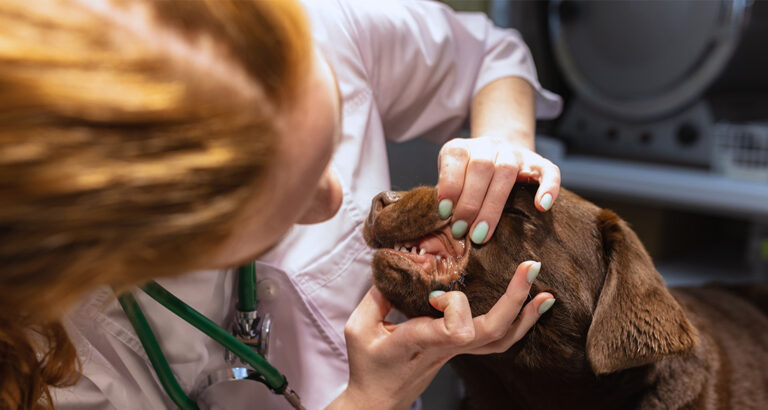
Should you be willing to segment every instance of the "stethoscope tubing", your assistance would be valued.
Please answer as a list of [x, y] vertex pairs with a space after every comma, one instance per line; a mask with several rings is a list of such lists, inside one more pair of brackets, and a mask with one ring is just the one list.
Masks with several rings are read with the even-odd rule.
[[137, 302], [131, 292], [124, 292], [118, 296], [118, 300], [127, 316], [138, 337], [163, 388], [175, 404], [182, 410], [198, 410], [198, 407], [194, 401], [190, 399], [179, 385], [155, 337], [147, 320]]
[[[295, 408], [302, 408], [298, 397], [293, 390], [288, 387], [287, 379], [262, 356], [251, 347], [191, 307], [154, 281], [151, 281], [140, 287], [145, 293], [170, 311], [214, 340], [238, 357], [256, 372], [247, 378], [264, 383], [275, 393], [283, 395]], [[142, 310], [131, 292], [127, 291], [118, 295], [118, 300], [136, 333], [162, 386], [174, 403], [182, 410], [198, 410], [196, 403], [187, 395], [179, 385]], [[238, 278], [239, 282], [238, 291], [238, 309], [254, 310], [257, 304], [255, 289], [255, 270], [254, 265], [240, 267]]]
[[280, 392], [286, 383], [286, 378], [257, 352], [223, 328], [176, 297], [153, 280], [140, 287], [149, 296], [194, 327], [210, 337], [237, 356], [259, 373], [263, 377], [265, 384], [273, 390]]

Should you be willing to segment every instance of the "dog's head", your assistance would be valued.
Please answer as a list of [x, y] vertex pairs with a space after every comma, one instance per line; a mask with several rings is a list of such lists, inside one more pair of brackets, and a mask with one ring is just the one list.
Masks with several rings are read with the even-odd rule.
[[449, 220], [441, 220], [438, 215], [438, 202], [435, 187], [422, 187], [406, 192], [383, 192], [375, 198], [363, 233], [369, 245], [378, 249], [373, 260], [374, 283], [396, 308], [408, 316], [441, 316], [427, 301], [432, 290], [459, 290], [466, 293], [474, 316], [486, 313], [505, 291], [517, 265], [526, 260], [541, 261], [542, 269], [532, 288], [532, 295], [545, 290], [557, 297], [556, 307], [545, 315], [521, 342], [512, 347], [514, 360], [521, 365], [532, 367], [563, 367], [565, 359], [568, 366], [589, 367], [597, 374], [605, 374], [654, 362], [665, 356], [690, 351], [696, 341], [695, 333], [681, 308], [668, 291], [645, 249], [629, 226], [611, 211], [602, 209], [563, 189], [557, 202], [549, 212], [543, 213], [534, 208], [534, 195], [538, 186], [533, 184], [517, 184], [511, 193], [495, 234], [485, 245], [474, 245], [467, 238], [455, 239], [450, 234]]

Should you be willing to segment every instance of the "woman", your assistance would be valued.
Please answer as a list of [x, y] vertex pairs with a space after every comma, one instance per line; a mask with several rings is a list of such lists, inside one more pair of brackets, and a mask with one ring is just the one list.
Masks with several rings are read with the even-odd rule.
[[[491, 236], [515, 179], [538, 178], [537, 208], [545, 212], [557, 197], [559, 173], [554, 165], [532, 152], [534, 115], [553, 117], [560, 109], [559, 99], [538, 86], [529, 53], [515, 32], [495, 29], [480, 15], [458, 15], [436, 3], [375, 4], [309, 1], [305, 11], [292, 2], [201, 1], [114, 4], [88, 0], [28, 5], [21, 1], [2, 3], [0, 40], [0, 236], [0, 346], [2, 407], [48, 407], [85, 409], [173, 408], [109, 287], [125, 288], [160, 276], [165, 287], [216, 322], [228, 326], [232, 312], [233, 266], [258, 257], [260, 311], [272, 313], [274, 326], [269, 360], [284, 372], [307, 408], [407, 408], [452, 355], [504, 350], [522, 336], [552, 300], [551, 294], [539, 294], [521, 310], [537, 265], [521, 264], [506, 294], [489, 314], [472, 319], [465, 296], [457, 292], [434, 296], [430, 302], [445, 313], [445, 319], [414, 319], [396, 326], [383, 325], [389, 306], [370, 285], [370, 251], [362, 242], [360, 227], [371, 197], [389, 187], [383, 138], [400, 141], [420, 136], [443, 142], [453, 135], [471, 111], [473, 140], [449, 140], [440, 152], [441, 217], [452, 218], [453, 233], [481, 244]], [[205, 375], [227, 366], [222, 348], [143, 296], [136, 294], [181, 385], [204, 408], [276, 408], [286, 404], [259, 384], [205, 384]]]

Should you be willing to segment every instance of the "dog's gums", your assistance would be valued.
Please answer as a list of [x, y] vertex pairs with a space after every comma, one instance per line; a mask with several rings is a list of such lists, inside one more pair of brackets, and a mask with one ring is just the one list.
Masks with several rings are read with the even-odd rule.
[[466, 237], [457, 240], [452, 237], [449, 226], [446, 226], [422, 237], [402, 243], [397, 243], [391, 248], [381, 248], [376, 252], [386, 258], [401, 258], [409, 262], [413, 273], [417, 274], [429, 285], [433, 280], [447, 284], [460, 278], [467, 264], [467, 256], [469, 249], [466, 244]]

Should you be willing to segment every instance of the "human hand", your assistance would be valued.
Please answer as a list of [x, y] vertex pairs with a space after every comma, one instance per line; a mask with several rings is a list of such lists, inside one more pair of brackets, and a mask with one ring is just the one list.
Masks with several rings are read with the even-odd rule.
[[328, 409], [374, 409], [407, 409], [427, 387], [438, 371], [449, 359], [458, 354], [485, 354], [503, 352], [517, 342], [555, 302], [551, 293], [541, 293], [525, 304], [532, 283], [541, 265], [530, 261], [519, 265], [506, 291], [488, 313], [472, 318], [466, 295], [456, 291], [445, 293], [430, 298], [430, 303], [445, 314], [442, 318], [417, 317], [399, 324], [388, 323], [384, 320], [392, 306], [375, 287], [370, 290], [352, 314], [345, 328], [350, 368], [350, 377], [347, 389], [330, 405]]
[[558, 167], [523, 144], [512, 142], [506, 139], [494, 137], [478, 137], [469, 139], [459, 138], [448, 141], [442, 148], [438, 158], [439, 178], [437, 187], [440, 204], [440, 215], [444, 220], [453, 215], [452, 230], [454, 237], [462, 237], [469, 231], [472, 242], [479, 244], [484, 243], [491, 237], [499, 221], [508, 197], [516, 181], [537, 180], [540, 185], [535, 198], [535, 207], [542, 212], [549, 210], [559, 194], [560, 172]]

